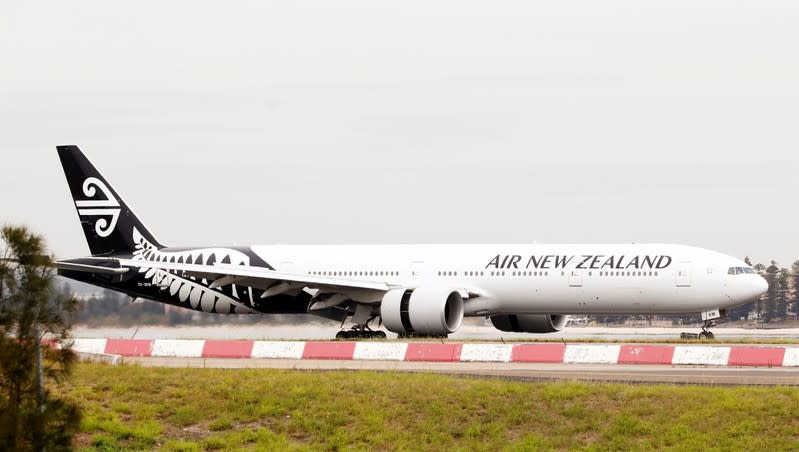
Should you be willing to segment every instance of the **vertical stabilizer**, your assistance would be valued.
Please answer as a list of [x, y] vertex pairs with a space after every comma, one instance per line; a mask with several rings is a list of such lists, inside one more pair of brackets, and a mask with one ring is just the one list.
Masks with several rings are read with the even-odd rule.
[[134, 239], [135, 231], [158, 248], [164, 248], [141, 222], [118, 194], [86, 157], [76, 145], [56, 146], [88, 245], [93, 256], [99, 256], [132, 253], [135, 248]]

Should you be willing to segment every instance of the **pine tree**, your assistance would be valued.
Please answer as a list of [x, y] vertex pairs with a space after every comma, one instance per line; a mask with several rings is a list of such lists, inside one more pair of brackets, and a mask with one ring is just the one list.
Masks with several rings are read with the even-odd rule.
[[[751, 311], [754, 315], [754, 319], [761, 319], [765, 318], [766, 313], [766, 309], [768, 298], [768, 293], [766, 293], [761, 295], [758, 299], [754, 301]], [[753, 266], [754, 270], [768, 281], [768, 278], [766, 274], [766, 268], [764, 264], [758, 263]]]
[[779, 296], [780, 288], [778, 282], [778, 275], [780, 271], [776, 261], [772, 260], [770, 265], [765, 270], [765, 274], [764, 276], [768, 283], [768, 291], [766, 294], [766, 300], [764, 308], [763, 306], [764, 316], [764, 320], [767, 322], [778, 320], [779, 306]]
[[799, 304], [797, 297], [799, 294], [799, 259], [792, 264], [789, 280], [788, 301], [788, 310], [793, 313], [793, 319], [799, 319]]
[[776, 305], [777, 313], [777, 320], [785, 320], [788, 309], [789, 299], [789, 289], [788, 291], [790, 273], [786, 268], [782, 268], [776, 275], [777, 293]]
[[50, 387], [64, 381], [76, 359], [75, 354], [67, 347], [60, 348], [40, 345], [42, 337], [52, 341], [66, 342], [76, 303], [72, 299], [58, 294], [54, 288], [52, 258], [47, 256], [43, 239], [31, 233], [24, 227], [5, 226], [0, 234], [0, 320], [0, 450], [61, 450], [70, 448], [72, 437], [78, 428], [80, 416], [77, 406], [50, 394], [41, 381], [46, 379]]

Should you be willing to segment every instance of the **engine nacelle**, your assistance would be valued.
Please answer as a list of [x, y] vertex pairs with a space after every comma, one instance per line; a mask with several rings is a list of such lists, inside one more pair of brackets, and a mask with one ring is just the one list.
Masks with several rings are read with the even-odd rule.
[[397, 333], [415, 333], [425, 335], [445, 335], [456, 331], [460, 326], [463, 320], [464, 312], [463, 300], [460, 293], [449, 288], [431, 287], [422, 287], [414, 289], [396, 289], [388, 291], [384, 296], [381, 303], [381, 315], [383, 323], [389, 331]]
[[494, 327], [502, 331], [509, 332], [542, 333], [548, 333], [560, 331], [565, 326], [567, 319], [567, 315], [507, 315], [491, 316], [491, 321]]

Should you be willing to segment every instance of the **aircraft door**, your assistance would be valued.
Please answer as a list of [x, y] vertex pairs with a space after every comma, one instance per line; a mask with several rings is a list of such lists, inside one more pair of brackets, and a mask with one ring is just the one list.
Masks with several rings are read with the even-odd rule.
[[677, 267], [677, 271], [675, 281], [677, 287], [690, 287], [692, 284], [692, 274], [691, 270], [692, 264], [691, 262], [680, 262]]

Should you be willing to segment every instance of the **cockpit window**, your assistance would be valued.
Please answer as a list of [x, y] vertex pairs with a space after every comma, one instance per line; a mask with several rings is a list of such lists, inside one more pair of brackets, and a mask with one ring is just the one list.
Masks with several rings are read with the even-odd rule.
[[728, 274], [732, 275], [745, 274], [754, 274], [755, 272], [752, 268], [748, 267], [730, 267], [728, 270]]

